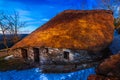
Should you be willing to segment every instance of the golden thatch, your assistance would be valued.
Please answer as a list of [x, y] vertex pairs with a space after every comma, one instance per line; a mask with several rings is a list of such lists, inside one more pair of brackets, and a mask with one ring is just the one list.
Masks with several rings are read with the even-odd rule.
[[45, 46], [46, 47], [61, 48], [78, 49], [88, 50], [92, 51], [96, 51], [100, 50], [104, 48], [110, 44], [113, 38], [113, 33], [114, 29], [113, 20], [112, 12], [108, 10], [91, 10], [93, 11], [87, 10], [83, 11], [77, 10], [67, 10], [59, 14], [52, 19], [48, 22], [36, 30], [34, 31], [29, 35], [22, 40], [20, 41], [11, 48], [13, 49], [27, 47], [41, 47]]

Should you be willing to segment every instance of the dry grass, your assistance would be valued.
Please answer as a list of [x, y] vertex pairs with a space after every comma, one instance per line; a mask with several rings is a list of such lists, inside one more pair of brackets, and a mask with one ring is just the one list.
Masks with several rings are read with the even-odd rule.
[[6, 50], [0, 50], [0, 58], [1, 58], [5, 57], [9, 55]]

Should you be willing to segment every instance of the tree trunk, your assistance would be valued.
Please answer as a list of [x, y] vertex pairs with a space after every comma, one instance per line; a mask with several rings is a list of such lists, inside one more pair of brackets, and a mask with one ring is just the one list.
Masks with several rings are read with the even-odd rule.
[[4, 31], [3, 32], [3, 41], [4, 45], [6, 48], [7, 49], [8, 49], [7, 40], [7, 38]]

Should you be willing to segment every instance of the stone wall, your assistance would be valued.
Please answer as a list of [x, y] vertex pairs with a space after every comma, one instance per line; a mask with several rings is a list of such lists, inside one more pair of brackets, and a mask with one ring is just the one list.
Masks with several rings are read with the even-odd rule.
[[14, 55], [14, 57], [18, 57], [22, 58], [21, 51], [21, 49], [17, 49], [15, 50], [9, 52], [9, 53]]
[[[41, 64], [64, 64], [65, 62], [65, 64], [73, 61], [74, 59], [74, 54], [70, 51], [72, 50], [67, 49], [63, 49], [51, 48], [43, 48], [42, 50], [41, 48], [40, 57]], [[69, 58], [67, 59], [65, 59], [63, 54], [64, 52], [65, 51], [69, 52]], [[45, 51], [45, 49], [48, 49], [48, 52]]]
[[31, 47], [29, 48], [28, 49], [28, 60], [32, 61], [33, 63], [34, 61], [34, 55], [33, 48]]
[[[98, 63], [102, 57], [102, 54], [96, 54], [98, 53], [94, 54], [93, 53], [91, 54], [90, 52], [83, 50], [76, 50], [64, 49], [52, 48], [46, 47], [48, 48], [38, 48], [40, 47], [36, 48], [39, 50], [39, 59], [40, 59], [38, 63], [36, 63], [41, 65], [40, 67], [43, 71], [44, 72], [53, 72], [57, 71], [55, 72], [61, 72], [59, 71], [64, 72], [74, 71], [77, 70], [84, 69], [86, 68], [95, 66], [97, 63], [98, 65]], [[28, 57], [28, 61], [31, 63], [34, 63], [35, 61], [34, 56], [35, 52], [34, 54], [34, 50], [31, 46], [30, 48], [26, 48], [27, 50]], [[68, 53], [68, 58], [63, 57], [65, 56], [64, 52], [68, 52], [69, 54]], [[20, 56], [21, 57], [20, 53], [21, 55], [20, 48], [18, 51], [20, 52], [16, 54], [18, 55], [16, 56]]]
[[99, 64], [99, 62], [91, 62], [93, 63], [85, 64], [73, 64], [59, 65], [53, 65], [55, 64], [49, 65], [41, 65], [40, 67], [42, 70], [42, 72], [49, 73], [49, 72], [52, 73], [50, 72], [57, 73], [70, 72], [76, 71], [88, 68], [92, 67]]
[[[102, 54], [92, 54], [87, 51], [83, 50], [77, 50], [63, 49], [52, 48], [48, 48], [47, 47], [48, 51], [46, 54], [44, 47], [43, 49], [39, 49], [41, 50], [40, 55], [40, 60], [41, 64], [77, 64], [90, 62], [95, 61], [102, 58]], [[64, 51], [67, 52], [69, 52], [69, 59], [65, 59], [64, 56]]]
[[[51, 48], [39, 48], [38, 47], [39, 51], [40, 64], [78, 64], [90, 62], [98, 60], [102, 58], [102, 54], [94, 54], [84, 50], [75, 50], [65, 49]], [[34, 52], [32, 47], [28, 48], [25, 49], [27, 49], [28, 59], [29, 60], [34, 61]], [[22, 50], [18, 49], [14, 51], [16, 57], [17, 56], [22, 57], [21, 52], [21, 51]], [[69, 59], [64, 58], [64, 52], [68, 52], [69, 53], [68, 58]]]

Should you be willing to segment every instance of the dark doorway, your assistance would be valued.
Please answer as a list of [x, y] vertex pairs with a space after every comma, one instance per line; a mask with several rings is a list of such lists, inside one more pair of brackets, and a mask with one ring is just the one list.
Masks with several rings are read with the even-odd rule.
[[35, 62], [39, 62], [40, 58], [39, 57], [39, 48], [33, 48], [34, 54], [34, 60]]
[[69, 52], [65, 51], [64, 52], [64, 57], [65, 59], [69, 59]]
[[28, 58], [28, 56], [27, 49], [21, 49], [22, 56], [26, 61]]
[[120, 27], [118, 30], [118, 34], [120, 34]]

